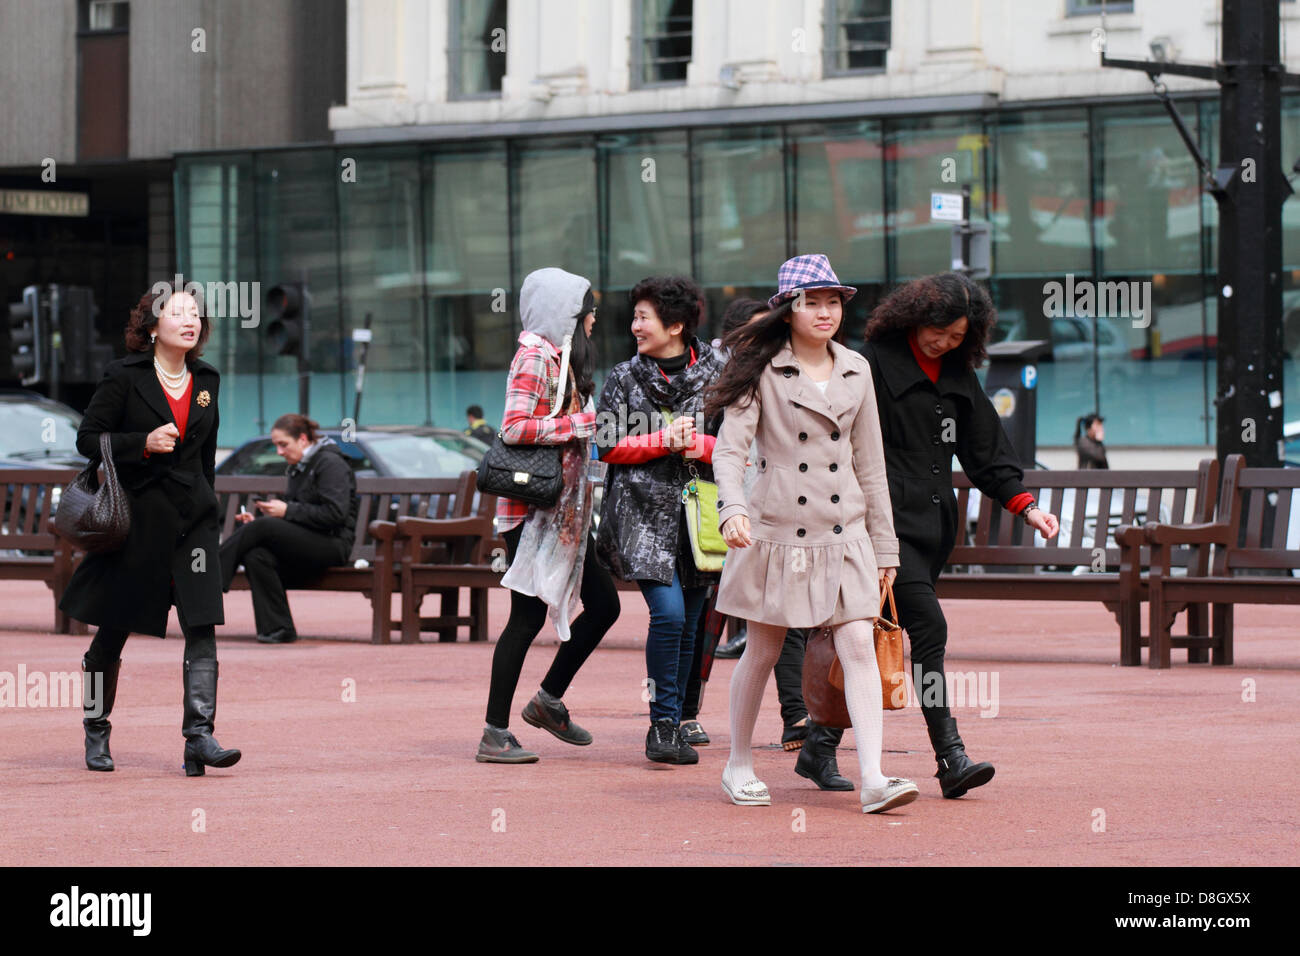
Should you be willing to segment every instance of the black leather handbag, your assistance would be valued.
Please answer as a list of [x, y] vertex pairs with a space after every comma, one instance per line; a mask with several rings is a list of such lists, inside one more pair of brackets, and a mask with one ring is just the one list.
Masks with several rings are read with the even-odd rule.
[[[83, 471], [63, 490], [54, 519], [55, 532], [85, 551], [94, 553], [109, 552], [120, 549], [128, 537], [131, 518], [129, 500], [118, 479], [111, 451], [110, 434], [103, 431], [100, 435], [100, 460], [92, 459]], [[102, 484], [98, 481], [98, 470], [102, 461], [105, 475]]]
[[527, 503], [544, 509], [553, 507], [559, 500], [563, 488], [562, 457], [563, 445], [507, 445], [498, 433], [479, 465], [476, 484], [479, 491], [486, 494], [492, 494]]

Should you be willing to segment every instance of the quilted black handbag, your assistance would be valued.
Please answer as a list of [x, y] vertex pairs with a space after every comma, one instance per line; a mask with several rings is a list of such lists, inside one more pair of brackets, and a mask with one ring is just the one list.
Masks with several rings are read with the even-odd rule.
[[563, 488], [562, 457], [563, 445], [507, 445], [499, 431], [479, 465], [476, 484], [479, 491], [521, 501], [544, 509], [553, 507], [559, 500]]
[[[87, 552], [111, 552], [121, 548], [128, 537], [131, 517], [129, 500], [118, 479], [111, 451], [110, 434], [101, 432], [99, 460], [92, 459], [83, 471], [63, 490], [54, 519], [55, 532]], [[106, 474], [102, 485], [97, 478], [101, 460]]]

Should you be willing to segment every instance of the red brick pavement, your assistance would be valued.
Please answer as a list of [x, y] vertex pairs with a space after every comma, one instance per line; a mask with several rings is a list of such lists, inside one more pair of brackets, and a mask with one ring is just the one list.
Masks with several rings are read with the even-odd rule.
[[[135, 637], [127, 645], [112, 736], [117, 772], [96, 775], [84, 770], [77, 709], [0, 707], [0, 863], [8, 865], [668, 864], [1263, 865], [1296, 862], [1296, 727], [1300, 719], [1300, 640], [1289, 608], [1240, 608], [1236, 667], [1189, 666], [1178, 651], [1172, 671], [1117, 667], [1117, 627], [1101, 606], [1041, 603], [950, 602], [950, 669], [997, 678], [996, 717], [988, 699], [955, 710], [972, 755], [997, 764], [995, 781], [958, 802], [940, 799], [921, 717], [915, 708], [885, 715], [885, 772], [917, 779], [922, 798], [896, 813], [863, 816], [854, 794], [823, 793], [792, 773], [793, 756], [770, 746], [781, 734], [773, 686], [758, 725], [756, 766], [774, 794], [772, 808], [735, 808], [718, 785], [727, 745], [726, 687], [733, 664], [717, 663], [701, 720], [714, 739], [695, 767], [662, 767], [643, 759], [647, 709], [640, 699], [646, 612], [638, 594], [623, 594], [624, 614], [566, 696], [575, 718], [596, 736], [590, 748], [570, 748], [516, 719], [512, 730], [543, 759], [526, 767], [474, 763], [491, 660], [491, 644], [368, 645], [368, 605], [357, 595], [292, 595], [302, 642], [274, 648], [254, 643], [248, 594], [228, 596], [217, 729], [221, 743], [245, 750], [239, 766], [190, 780], [181, 773], [180, 641]], [[74, 670], [87, 639], [52, 635], [50, 593], [38, 584], [0, 581], [0, 675]], [[515, 711], [536, 687], [553, 652], [554, 638], [543, 635], [527, 661]], [[840, 767], [856, 782], [856, 760], [849, 734]], [[506, 594], [493, 598], [493, 627], [504, 624]], [[342, 699], [355, 681], [355, 703]]]

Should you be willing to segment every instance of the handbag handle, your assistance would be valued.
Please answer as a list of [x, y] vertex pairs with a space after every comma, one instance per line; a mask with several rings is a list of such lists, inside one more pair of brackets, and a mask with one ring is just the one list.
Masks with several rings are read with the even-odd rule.
[[888, 603], [891, 617], [890, 623], [898, 627], [898, 618], [896, 610], [892, 588], [892, 580], [885, 584], [884, 592], [881, 597], [881, 602], [880, 615], [883, 616], [884, 609], [886, 602]]
[[115, 464], [111, 451], [111, 435], [106, 431], [100, 433], [99, 442], [100, 456], [105, 472], [106, 481], [115, 484], [117, 480]]

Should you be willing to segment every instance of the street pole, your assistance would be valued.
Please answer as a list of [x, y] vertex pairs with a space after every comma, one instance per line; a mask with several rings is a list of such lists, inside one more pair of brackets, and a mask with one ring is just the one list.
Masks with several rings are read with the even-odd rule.
[[303, 270], [301, 279], [302, 299], [301, 345], [298, 357], [298, 386], [300, 415], [309, 416], [310, 374], [311, 369], [310, 350], [311, 306], [311, 298], [307, 283], [307, 272]]
[[1281, 459], [1283, 366], [1282, 303], [1282, 205], [1290, 191], [1281, 166], [1279, 15], [1277, 0], [1224, 0], [1222, 50], [1226, 76], [1221, 91], [1220, 168], [1236, 170], [1219, 202], [1217, 393], [1217, 457], [1240, 452], [1251, 467], [1278, 467]]

